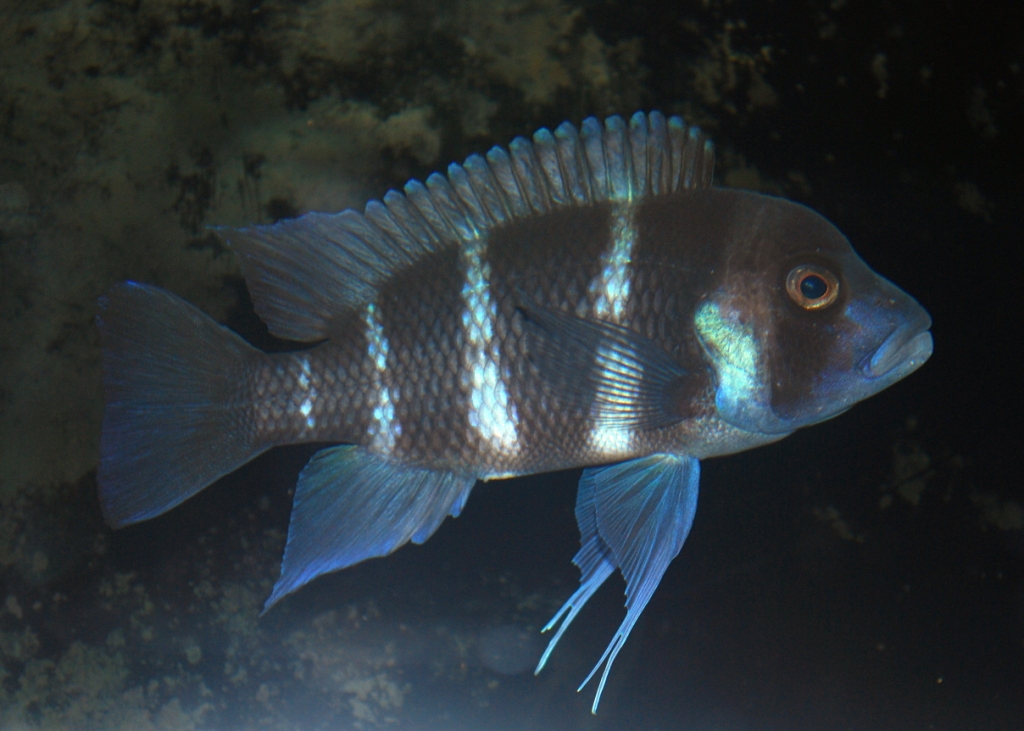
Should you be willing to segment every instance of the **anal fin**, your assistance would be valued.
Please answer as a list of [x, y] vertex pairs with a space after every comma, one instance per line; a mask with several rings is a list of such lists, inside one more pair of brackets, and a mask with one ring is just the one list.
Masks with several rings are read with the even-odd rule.
[[264, 612], [282, 598], [322, 574], [342, 569], [369, 558], [386, 556], [409, 541], [421, 543], [427, 540], [449, 514], [457, 516], [477, 478], [403, 465], [372, 454], [359, 446], [345, 445], [322, 450], [313, 456], [299, 477], [280, 576], [265, 606]]
[[583, 605], [617, 566], [626, 580], [626, 616], [601, 658], [581, 685], [581, 690], [604, 665], [592, 709], [596, 712], [612, 664], [654, 592], [670, 562], [679, 552], [691, 528], [696, 508], [699, 478], [699, 461], [692, 457], [657, 454], [615, 465], [584, 470], [580, 483], [576, 511], [583, 546], [573, 561], [582, 569], [581, 586], [559, 611], [545, 629], [550, 629], [564, 616], [562, 623], [538, 665], [539, 672], [565, 629]]

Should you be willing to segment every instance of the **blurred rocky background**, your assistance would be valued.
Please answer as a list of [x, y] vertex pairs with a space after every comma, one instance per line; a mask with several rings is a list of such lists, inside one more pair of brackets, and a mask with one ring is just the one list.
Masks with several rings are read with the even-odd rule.
[[[0, 729], [496, 728], [741, 728], [1017, 728], [1024, 671], [1024, 490], [1020, 482], [1019, 271], [1022, 265], [1024, 50], [1022, 9], [966, 3], [696, 1], [667, 3], [525, 0], [2, 0], [0, 24]], [[478, 488], [465, 513], [425, 546], [324, 580], [261, 619], [258, 612], [277, 571], [294, 479], [311, 450], [280, 451], [240, 471], [172, 515], [113, 535], [102, 526], [94, 493], [101, 401], [96, 300], [116, 281], [134, 279], [166, 286], [264, 347], [278, 347], [252, 313], [234, 256], [208, 227], [273, 221], [312, 210], [337, 211], [543, 125], [653, 108], [682, 115], [712, 132], [719, 150], [717, 181], [800, 199], [834, 219], [869, 263], [923, 301], [935, 318], [936, 357], [920, 374], [838, 420], [775, 447], [707, 465], [700, 517], [675, 575], [671, 571], [621, 660], [596, 720], [573, 689], [600, 653], [582, 617], [563, 664], [531, 678], [537, 632], [574, 586], [573, 474]], [[604, 638], [619, 619], [617, 587], [590, 611], [594, 638]], [[646, 717], [628, 699], [651, 699]]]

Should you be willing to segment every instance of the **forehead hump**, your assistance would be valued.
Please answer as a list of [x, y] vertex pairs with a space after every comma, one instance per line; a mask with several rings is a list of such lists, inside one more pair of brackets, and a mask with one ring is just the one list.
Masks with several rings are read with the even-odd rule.
[[854, 252], [848, 239], [825, 217], [804, 205], [783, 199], [764, 196], [758, 196], [764, 199], [771, 210], [770, 223], [767, 227], [778, 248], [778, 253], [785, 257], [797, 256], [804, 253], [816, 253], [824, 255], [844, 256]]
[[824, 217], [807, 207], [787, 200], [750, 191], [716, 188], [701, 190], [681, 191], [665, 197], [649, 199], [642, 204], [637, 220], [642, 239], [686, 257], [688, 264], [710, 266], [717, 262], [735, 269], [753, 269], [767, 272], [772, 262], [784, 263], [803, 254], [815, 254], [843, 259], [854, 251], [844, 235]]

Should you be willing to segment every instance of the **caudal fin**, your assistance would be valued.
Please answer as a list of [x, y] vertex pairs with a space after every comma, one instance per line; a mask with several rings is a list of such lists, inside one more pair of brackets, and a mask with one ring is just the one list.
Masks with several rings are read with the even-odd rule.
[[100, 303], [98, 322], [102, 340], [104, 405], [98, 478], [101, 505], [105, 521], [115, 528], [154, 517], [170, 509], [263, 451], [254, 447], [240, 388], [245, 364], [260, 354], [241, 338], [177, 296], [153, 286], [127, 282], [116, 286]]

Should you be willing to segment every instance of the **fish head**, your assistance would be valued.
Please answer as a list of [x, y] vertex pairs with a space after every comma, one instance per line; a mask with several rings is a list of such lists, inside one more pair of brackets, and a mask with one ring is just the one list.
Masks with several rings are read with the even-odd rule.
[[890, 386], [919, 368], [932, 355], [931, 319], [926, 310], [909, 295], [865, 265], [842, 233], [822, 216], [800, 204], [752, 193], [736, 193], [736, 220], [714, 288], [697, 303], [694, 314], [695, 333], [716, 375], [715, 405], [720, 416], [735, 428], [766, 435], [782, 435], [840, 414], [858, 402]]

